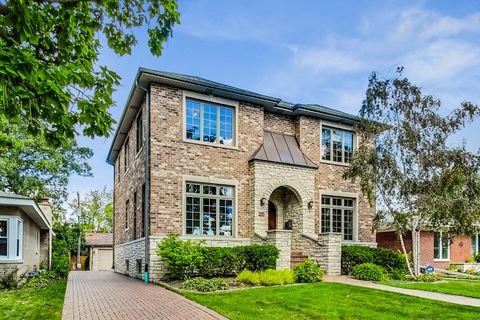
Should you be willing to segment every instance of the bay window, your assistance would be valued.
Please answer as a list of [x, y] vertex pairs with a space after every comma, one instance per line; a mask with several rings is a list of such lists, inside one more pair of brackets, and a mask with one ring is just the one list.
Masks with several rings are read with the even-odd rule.
[[185, 210], [185, 231], [187, 235], [225, 236], [233, 236], [233, 223], [234, 187], [226, 185], [217, 185], [192, 182], [186, 182]]
[[185, 131], [185, 136], [187, 140], [201, 141], [209, 143], [231, 146], [235, 145], [234, 136], [234, 108], [187, 98], [186, 100]]
[[350, 241], [354, 240], [354, 209], [355, 199], [329, 196], [322, 196], [321, 213], [321, 232], [326, 233], [330, 232], [337, 233], [342, 233], [343, 237], [343, 240]]
[[0, 216], [0, 260], [22, 260], [23, 235], [23, 221], [19, 217], [11, 216]]
[[322, 129], [321, 146], [322, 160], [335, 162], [342, 163], [350, 163], [352, 158], [354, 147], [353, 136], [354, 138], [353, 132], [341, 129], [335, 128], [325, 127], [325, 125]]

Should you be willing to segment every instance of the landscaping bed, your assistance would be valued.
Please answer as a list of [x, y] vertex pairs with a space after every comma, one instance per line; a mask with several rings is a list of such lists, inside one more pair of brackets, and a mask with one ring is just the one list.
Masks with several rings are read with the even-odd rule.
[[231, 319], [343, 319], [438, 319], [440, 314], [442, 319], [478, 319], [479, 308], [463, 306], [388, 292], [340, 284], [319, 282], [319, 283], [291, 286], [261, 288], [254, 290], [243, 290], [205, 294], [182, 292], [184, 296], [216, 311]]
[[62, 311], [66, 286], [66, 280], [56, 280], [44, 285], [29, 287], [24, 287], [20, 289], [4, 291], [0, 291], [0, 319], [7, 319], [11, 320], [18, 319], [33, 319], [42, 320], [40, 319], [50, 320], [61, 319], [62, 315]]

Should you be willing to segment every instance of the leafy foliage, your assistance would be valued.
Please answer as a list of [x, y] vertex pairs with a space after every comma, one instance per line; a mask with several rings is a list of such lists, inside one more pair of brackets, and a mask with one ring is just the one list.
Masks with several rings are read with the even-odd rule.
[[[84, 136], [108, 136], [114, 121], [107, 109], [113, 105], [112, 94], [119, 83], [119, 76], [105, 66], [98, 65], [98, 59], [101, 47], [100, 37], [105, 37], [110, 48], [118, 55], [130, 54], [133, 46], [138, 44], [134, 32], [140, 26], [147, 25], [148, 43], [152, 54], [159, 56], [175, 24], [179, 22], [179, 14], [176, 0], [105, 0], [101, 1], [75, 0], [8, 0], [0, 2], [0, 121], [7, 120], [11, 123], [25, 123], [27, 135], [44, 138], [50, 145], [65, 147], [76, 135], [75, 128], [81, 128]], [[0, 138], [0, 147], [6, 143]]]
[[[80, 216], [80, 222], [82, 227], [82, 231], [87, 232], [112, 232], [112, 217], [113, 213], [112, 198], [112, 191], [108, 191], [105, 187], [103, 190], [93, 190], [87, 193], [80, 202], [81, 215]], [[78, 206], [77, 201], [73, 201], [69, 204], [72, 209], [77, 210]]]
[[406, 263], [404, 258], [401, 254], [385, 248], [374, 248], [363, 246], [342, 246], [342, 274], [351, 274], [356, 265], [367, 263], [373, 263], [384, 268], [391, 278], [396, 279], [403, 279], [407, 271]]
[[269, 269], [262, 271], [252, 271], [245, 269], [238, 274], [236, 279], [240, 283], [248, 285], [259, 286], [259, 285], [266, 286], [278, 285], [291, 284], [295, 282], [295, 278], [293, 270], [279, 270]]
[[314, 262], [306, 258], [305, 261], [299, 264], [294, 267], [294, 273], [296, 282], [305, 283], [311, 283], [315, 282], [322, 281], [324, 274], [323, 270], [318, 267]]
[[375, 264], [371, 263], [364, 263], [362, 264], [356, 265], [353, 269], [353, 270], [352, 274], [355, 279], [369, 281], [379, 281], [383, 280], [385, 276], [384, 273], [384, 269], [381, 267]]
[[181, 284], [185, 289], [190, 290], [194, 290], [202, 292], [209, 292], [228, 289], [228, 285], [224, 279], [218, 278], [206, 279], [202, 277], [198, 277], [194, 278], [188, 279]]
[[32, 138], [25, 134], [26, 128], [25, 124], [10, 124], [0, 117], [0, 140], [7, 142], [3, 146], [0, 142], [0, 190], [34, 198], [38, 200], [43, 197], [50, 197], [58, 212], [58, 204], [66, 199], [69, 177], [73, 174], [84, 176], [91, 176], [91, 169], [87, 161], [92, 156], [92, 152], [89, 148], [79, 147], [72, 138], [65, 146], [57, 147], [51, 147], [43, 137]]
[[443, 274], [435, 273], [425, 273], [418, 276], [414, 277], [413, 278], [414, 281], [423, 282], [434, 282], [443, 280], [444, 276], [445, 277]]
[[[372, 204], [377, 203], [376, 226], [389, 221], [403, 240], [402, 235], [409, 230], [417, 234], [421, 226], [427, 225], [435, 229], [449, 225], [447, 234], [468, 234], [475, 230], [475, 223], [480, 220], [480, 154], [468, 151], [465, 145], [452, 147], [448, 139], [480, 115], [480, 108], [472, 103], [464, 102], [447, 116], [442, 116], [440, 112], [441, 102], [432, 96], [423, 94], [420, 88], [410, 83], [408, 79], [402, 77], [402, 68], [399, 68], [397, 77], [390, 79], [380, 79], [374, 72], [370, 77], [365, 99], [360, 110], [361, 122], [356, 130], [362, 140], [370, 143], [361, 143], [343, 177], [354, 181], [359, 180], [362, 192], [366, 195]], [[418, 262], [419, 243], [414, 235], [413, 260], [415, 264], [415, 272], [418, 273]]]
[[185, 279], [196, 275], [209, 277], [220, 276], [229, 276], [234, 275], [244, 269], [259, 271], [275, 268], [279, 252], [275, 246], [271, 245], [255, 245], [231, 247], [209, 247], [203, 246], [204, 241], [193, 241], [189, 240], [183, 241], [176, 235], [168, 235], [159, 243], [157, 253], [167, 264], [169, 272], [173, 278]]
[[5, 273], [1, 276], [0, 277], [0, 290], [7, 290], [16, 289], [18, 286], [19, 282], [17, 278], [18, 269], [16, 268], [15, 268]]
[[70, 251], [65, 240], [55, 237], [52, 242], [52, 256], [51, 271], [61, 278], [67, 278], [69, 271], [69, 263]]

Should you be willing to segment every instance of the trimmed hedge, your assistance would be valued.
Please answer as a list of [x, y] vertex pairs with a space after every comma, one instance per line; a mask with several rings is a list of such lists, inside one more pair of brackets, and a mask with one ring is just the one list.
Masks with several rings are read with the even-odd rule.
[[294, 272], [291, 270], [278, 270], [270, 269], [263, 271], [255, 272], [245, 269], [238, 274], [236, 279], [240, 283], [248, 285], [259, 286], [259, 285], [266, 286], [278, 285], [291, 284], [295, 282]]
[[406, 263], [403, 254], [399, 253], [383, 248], [374, 248], [363, 246], [342, 246], [342, 274], [351, 274], [356, 265], [367, 263], [371, 263], [383, 267], [390, 276], [394, 278], [401, 278], [407, 271]]
[[233, 276], [245, 269], [256, 271], [262, 271], [276, 268], [276, 261], [279, 255], [279, 250], [273, 245], [255, 245], [231, 247], [209, 247], [203, 246], [204, 241], [184, 241], [180, 239], [175, 235], [167, 235], [158, 245], [157, 253], [167, 265], [168, 270], [173, 278], [184, 279], [194, 276], [212, 277]]

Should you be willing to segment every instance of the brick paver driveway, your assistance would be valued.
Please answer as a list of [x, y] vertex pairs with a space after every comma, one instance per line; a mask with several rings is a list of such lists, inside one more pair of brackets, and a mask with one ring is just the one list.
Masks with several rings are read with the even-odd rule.
[[69, 276], [63, 311], [63, 320], [94, 319], [219, 319], [226, 319], [217, 313], [164, 288], [150, 284], [145, 284], [141, 280], [135, 279], [109, 271], [86, 272], [71, 272]]

